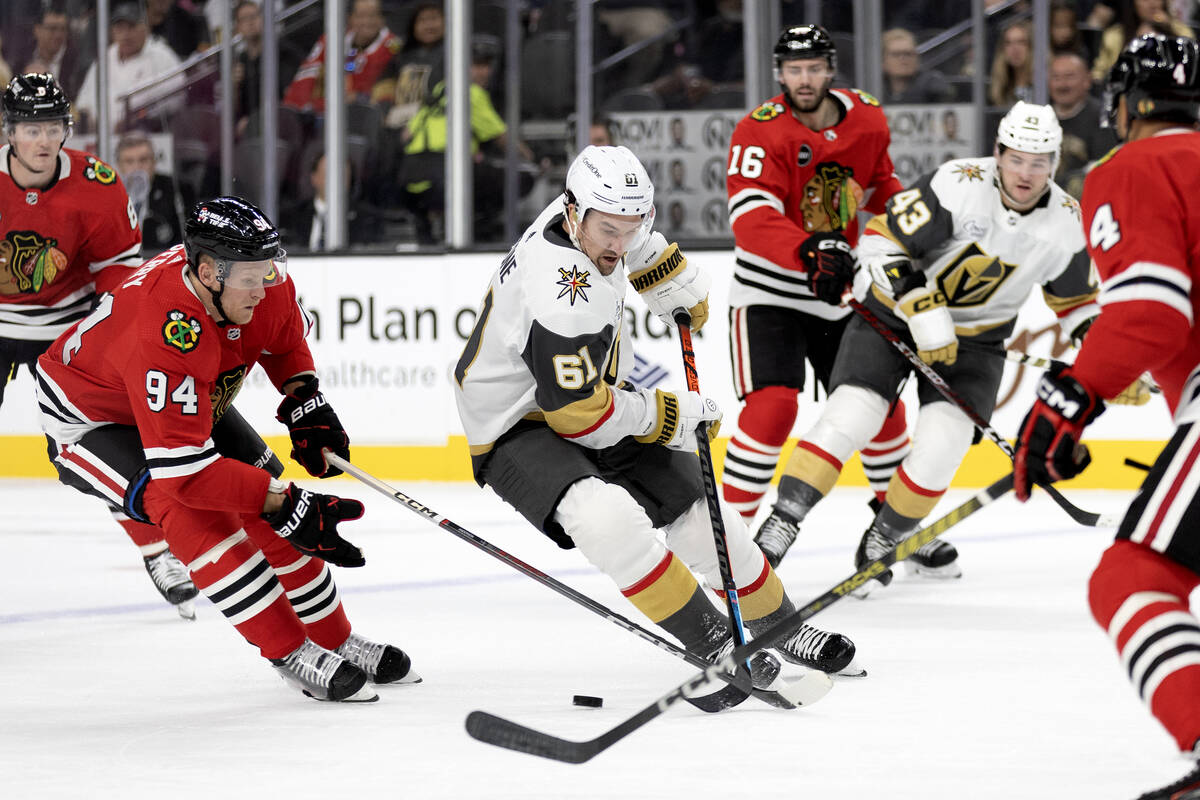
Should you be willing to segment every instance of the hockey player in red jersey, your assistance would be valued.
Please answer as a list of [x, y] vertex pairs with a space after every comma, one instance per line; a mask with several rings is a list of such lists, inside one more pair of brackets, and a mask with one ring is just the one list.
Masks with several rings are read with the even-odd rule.
[[[1088, 248], [1102, 278], [1101, 312], [1091, 326], [1073, 366], [1051, 370], [1041, 380], [1034, 405], [1020, 427], [1015, 464], [1015, 486], [1019, 499], [1026, 500], [1033, 485], [1073, 477], [1091, 461], [1078, 443], [1084, 427], [1103, 411], [1105, 399], [1112, 398], [1148, 369], [1161, 387], [1178, 427], [1150, 471], [1089, 581], [1089, 601], [1094, 617], [1115, 644], [1121, 661], [1137, 692], [1184, 753], [1200, 757], [1200, 623], [1189, 607], [1188, 597], [1200, 582], [1200, 502], [1194, 478], [1200, 443], [1200, 330], [1196, 317], [1200, 310], [1200, 210], [1193, 201], [1200, 171], [1200, 48], [1194, 40], [1151, 34], [1132, 41], [1107, 76], [1106, 111], [1124, 143], [1099, 162], [1086, 177], [1081, 204]], [[1199, 766], [1177, 783], [1143, 796], [1143, 800], [1200, 798]]]
[[323, 448], [348, 458], [348, 437], [320, 390], [305, 337], [309, 322], [287, 277], [278, 232], [258, 209], [239, 198], [225, 197], [196, 204], [186, 222], [184, 243], [147, 262], [83, 320], [63, 334], [38, 361], [37, 389], [43, 424], [62, 482], [123, 508], [133, 518], [160, 524], [173, 551], [185, 562], [195, 584], [285, 678], [316, 699], [361, 701], [377, 699], [366, 684], [419, 681], [403, 651], [353, 634], [326, 563], [352, 567], [365, 563], [359, 550], [340, 536], [336, 525], [362, 516], [361, 503], [284, 484], [264, 469], [224, 455], [226, 449], [214, 441], [214, 417], [223, 415], [250, 369], [259, 362], [284, 396], [277, 415], [290, 431], [294, 458], [316, 477], [339, 473], [324, 463]]
[[[857, 90], [830, 90], [836, 71], [836, 49], [827, 32], [819, 26], [805, 25], [784, 30], [774, 49], [776, 76], [783, 93], [760, 105], [739, 123], [732, 136], [727, 174], [728, 212], [736, 243], [734, 276], [730, 292], [730, 338], [735, 392], [744, 403], [725, 456], [723, 480], [724, 497], [750, 525], [774, 474], [779, 457], [797, 416], [797, 393], [803, 388], [806, 358], [820, 384], [826, 388], [849, 309], [839, 303], [854, 271], [851, 249], [858, 236], [856, 213], [860, 207], [878, 214], [901, 187], [888, 154], [890, 136], [884, 115], [873, 97]], [[902, 404], [896, 403], [882, 428], [861, 455], [867, 476], [880, 499], [892, 472], [909, 450]], [[790, 544], [789, 531], [772, 527], [755, 537], [774, 564]]]
[[[115, 169], [84, 152], [63, 148], [72, 126], [69, 100], [52, 75], [33, 73], [13, 77], [3, 95], [3, 126], [9, 143], [0, 150], [0, 296], [0, 404], [6, 384], [23, 364], [32, 372], [36, 359], [58, 335], [89, 313], [97, 294], [120, 284], [140, 262], [141, 235], [133, 207]], [[195, 618], [191, 600], [198, 594], [179, 561], [170, 553], [161, 531], [114, 510], [114, 517], [141, 552], [146, 569], [159, 593], [186, 618]]]

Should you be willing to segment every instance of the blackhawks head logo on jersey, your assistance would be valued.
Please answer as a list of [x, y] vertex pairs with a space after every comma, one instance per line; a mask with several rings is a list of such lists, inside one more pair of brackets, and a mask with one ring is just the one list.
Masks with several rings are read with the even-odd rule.
[[855, 217], [863, 196], [863, 189], [853, 178], [853, 169], [834, 162], [824, 162], [815, 167], [813, 175], [803, 188], [802, 209], [804, 227], [807, 232], [844, 230]]
[[33, 231], [10, 231], [0, 243], [0, 295], [33, 294], [52, 283], [68, 267], [68, 258], [57, 246], [57, 240], [44, 237]]

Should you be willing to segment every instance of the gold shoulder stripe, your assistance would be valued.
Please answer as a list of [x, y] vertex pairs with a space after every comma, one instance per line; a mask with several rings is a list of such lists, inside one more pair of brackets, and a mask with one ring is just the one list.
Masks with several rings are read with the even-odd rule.
[[894, 243], [907, 253], [907, 250], [892, 231], [891, 232], [886, 214], [881, 214], [872, 218], [866, 225], [865, 230], [881, 235], [885, 237]]
[[1072, 297], [1059, 297], [1051, 294], [1043, 288], [1043, 294], [1046, 305], [1057, 314], [1075, 307], [1094, 301], [1100, 293], [1098, 288], [1091, 292]]

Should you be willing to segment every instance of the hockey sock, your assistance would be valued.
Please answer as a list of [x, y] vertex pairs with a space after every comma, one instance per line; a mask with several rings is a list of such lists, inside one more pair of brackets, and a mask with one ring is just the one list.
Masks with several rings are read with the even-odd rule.
[[861, 450], [860, 455], [862, 466], [870, 487], [874, 492], [877, 500], [883, 501], [891, 478], [899, 465], [911, 450], [911, 441], [907, 432], [905, 407], [902, 400], [897, 399], [892, 406], [882, 427], [872, 440]]
[[248, 533], [263, 552], [274, 571], [293, 609], [306, 630], [308, 637], [317, 644], [331, 650], [341, 646], [349, 636], [351, 627], [342, 605], [336, 584], [326, 562], [300, 553], [261, 519], [248, 517], [244, 519]]
[[661, 626], [677, 638], [690, 650], [707, 640], [710, 633], [707, 617], [700, 612], [706, 608], [720, 620], [711, 603], [704, 595], [693, 575], [674, 553], [668, 551], [656, 567], [635, 584], [620, 591], [648, 618]]
[[823, 493], [812, 485], [790, 475], [783, 475], [780, 481], [777, 500], [774, 507], [774, 511], [792, 522], [801, 522], [814, 505], [823, 497]]
[[885, 501], [879, 510], [872, 525], [878, 531], [893, 541], [898, 541], [917, 528], [922, 517], [909, 517], [898, 512], [895, 508]]
[[[744, 586], [738, 586], [738, 600], [743, 620], [751, 630], [762, 630], [774, 623], [761, 624], [751, 627], [752, 622], [782, 618], [777, 613], [787, 600], [784, 588], [774, 569], [770, 565], [765, 557], [760, 555], [763, 569], [755, 580]], [[723, 601], [726, 593], [718, 588], [715, 592]]]
[[244, 533], [238, 532], [188, 564], [189, 571], [196, 585], [249, 643], [258, 647], [262, 655], [267, 659], [283, 658], [304, 643], [306, 632], [288, 600], [280, 583], [263, 553]]
[[157, 526], [136, 521], [122, 513], [114, 513], [114, 519], [124, 530], [130, 539], [139, 549], [143, 557], [155, 556], [167, 549], [164, 532]]
[[761, 500], [774, 476], [781, 450], [794, 424], [797, 412], [796, 389], [782, 386], [773, 386], [752, 392], [745, 397], [745, 403], [738, 417], [737, 427], [727, 447], [721, 480], [724, 500], [740, 513], [747, 524], [751, 524], [757, 513]]
[[1095, 619], [1106, 630], [1116, 646], [1123, 667], [1143, 701], [1175, 740], [1181, 751], [1190, 751], [1200, 736], [1200, 621], [1190, 612], [1187, 599], [1200, 580], [1194, 572], [1147, 547], [1127, 540], [1117, 540], [1106, 550], [1089, 583], [1089, 603]]
[[900, 516], [914, 520], [913, 526], [931, 512], [945, 492], [945, 488], [938, 490], [923, 487], [910, 477], [903, 464], [896, 468], [889, 482], [885, 496], [883, 510], [891, 509]]

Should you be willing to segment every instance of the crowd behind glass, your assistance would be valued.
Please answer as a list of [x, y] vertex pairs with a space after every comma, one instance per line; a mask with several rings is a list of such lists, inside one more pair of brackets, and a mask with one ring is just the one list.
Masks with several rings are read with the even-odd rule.
[[[226, 36], [221, 28], [230, 2], [235, 46], [232, 99], [235, 123], [234, 190], [255, 200], [261, 171], [260, 73], [263, 49], [263, 14], [256, 0], [115, 0], [110, 4], [107, 103], [116, 146], [113, 158], [140, 212], [148, 247], [155, 249], [178, 240], [178, 217], [194, 198], [219, 193], [219, 83], [214, 60], [202, 56]], [[345, 51], [349, 237], [352, 249], [393, 249], [438, 244], [444, 237], [444, 156], [447, 140], [443, 3], [406, 0], [347, 0]], [[529, 0], [521, 4], [520, 120], [505, 119], [505, 2], [473, 0], [470, 102], [476, 244], [501, 245], [506, 139], [517, 136], [522, 225], [558, 191], [574, 148], [576, 3]], [[743, 0], [595, 0], [593, 14], [594, 105], [589, 138], [593, 143], [621, 143], [613, 117], [626, 113], [750, 108], [768, 98], [744, 96]], [[1116, 143], [1113, 134], [1099, 126], [1098, 82], [1129, 38], [1152, 31], [1192, 37], [1197, 0], [1052, 0], [1045, 45], [1049, 54], [1046, 91], [1065, 131], [1059, 183], [1078, 196], [1084, 168]], [[323, 249], [325, 166], [323, 143], [325, 37], [320, 3], [277, 0], [280, 108], [277, 119], [280, 225], [291, 249]], [[947, 36], [970, 20], [969, 4], [890, 0], [883, 5], [880, 98], [886, 109], [901, 104], [969, 103], [976, 64], [969, 31]], [[6, 84], [12, 72], [51, 71], [74, 100], [76, 147], [95, 141], [98, 99], [95, 0], [5, 0], [0, 9], [0, 77]], [[986, 0], [988, 120], [996, 119], [1017, 100], [1034, 100], [1033, 49], [1038, 46], [1028, 0]], [[779, 4], [782, 24], [819, 21], [833, 33], [839, 45], [839, 86], [855, 85], [851, 2], [786, 0]], [[149, 82], [155, 86], [143, 96], [125, 94]], [[155, 161], [169, 147], [169, 168]]]

